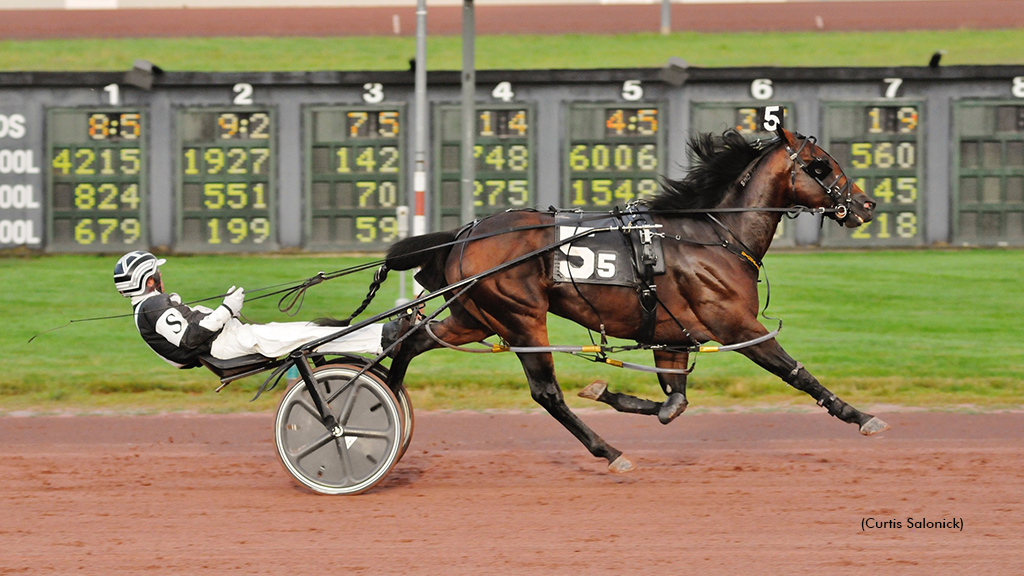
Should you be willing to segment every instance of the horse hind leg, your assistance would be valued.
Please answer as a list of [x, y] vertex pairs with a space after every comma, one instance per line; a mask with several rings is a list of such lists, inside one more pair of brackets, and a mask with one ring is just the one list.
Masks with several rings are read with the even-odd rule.
[[577, 417], [565, 403], [563, 395], [555, 377], [553, 361], [551, 353], [522, 353], [518, 355], [524, 368], [533, 398], [580, 441], [595, 457], [604, 458], [609, 462], [609, 471], [623, 473], [635, 469], [635, 465], [618, 450], [608, 444]]
[[[668, 424], [684, 412], [688, 405], [686, 397], [686, 374], [674, 374], [658, 373], [658, 379], [667, 397], [664, 402], [657, 402], [622, 393], [608, 391], [608, 383], [602, 380], [596, 380], [579, 392], [578, 396], [607, 404], [619, 412], [649, 415], [657, 415], [661, 424]], [[688, 353], [655, 352], [655, 363], [658, 368], [686, 369]]]

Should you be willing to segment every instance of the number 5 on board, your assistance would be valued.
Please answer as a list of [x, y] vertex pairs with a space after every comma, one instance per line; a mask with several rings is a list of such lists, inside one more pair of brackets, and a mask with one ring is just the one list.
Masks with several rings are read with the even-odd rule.
[[764, 119], [763, 128], [769, 132], [774, 132], [783, 125], [781, 113], [782, 107], [780, 106], [766, 106], [764, 110]]

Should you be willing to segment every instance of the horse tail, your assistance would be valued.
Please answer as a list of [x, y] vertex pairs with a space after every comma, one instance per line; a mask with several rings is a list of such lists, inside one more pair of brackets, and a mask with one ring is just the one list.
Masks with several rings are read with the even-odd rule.
[[418, 266], [422, 269], [415, 275], [416, 280], [423, 286], [430, 290], [437, 290], [447, 285], [444, 273], [444, 267], [458, 233], [454, 231], [443, 231], [407, 238], [400, 241], [391, 246], [387, 253], [384, 267], [393, 270], [408, 270]]

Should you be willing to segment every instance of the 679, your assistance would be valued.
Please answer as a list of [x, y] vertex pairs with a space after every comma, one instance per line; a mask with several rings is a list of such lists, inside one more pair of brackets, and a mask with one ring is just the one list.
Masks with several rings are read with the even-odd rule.
[[74, 228], [74, 238], [76, 243], [83, 245], [91, 245], [97, 243], [104, 245], [116, 243], [127, 244], [133, 244], [141, 238], [141, 225], [139, 220], [135, 218], [126, 218], [122, 219], [114, 218], [83, 218], [77, 222]]

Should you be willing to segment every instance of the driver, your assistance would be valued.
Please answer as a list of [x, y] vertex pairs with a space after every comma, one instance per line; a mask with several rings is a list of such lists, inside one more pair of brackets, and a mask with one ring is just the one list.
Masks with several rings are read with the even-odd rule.
[[[244, 301], [244, 289], [232, 286], [222, 304], [213, 310], [202, 306], [190, 307], [184, 304], [178, 294], [165, 292], [159, 267], [167, 261], [144, 251], [134, 251], [121, 256], [114, 268], [114, 284], [121, 295], [131, 299], [136, 326], [144, 340], [157, 355], [176, 368], [193, 368], [200, 365], [199, 357], [206, 353], [223, 360], [254, 354], [274, 358], [285, 355], [304, 344], [336, 333], [341, 329], [337, 326], [325, 326], [310, 322], [247, 324], [237, 320]], [[373, 324], [319, 346], [316, 351], [323, 354], [368, 353], [378, 354], [398, 338], [409, 324], [400, 319], [388, 324]]]

